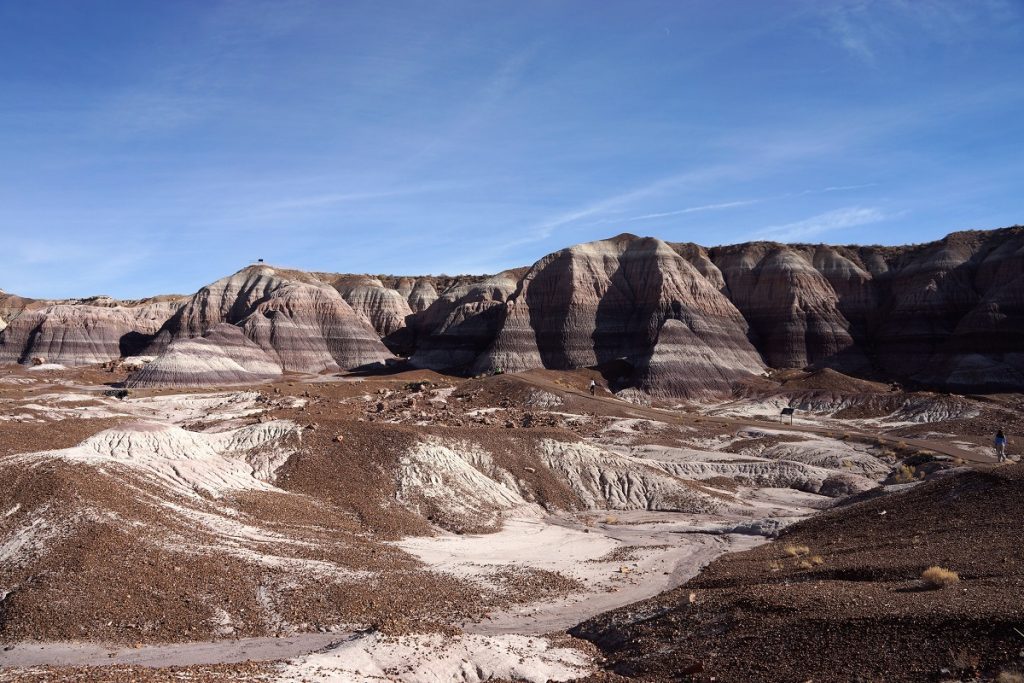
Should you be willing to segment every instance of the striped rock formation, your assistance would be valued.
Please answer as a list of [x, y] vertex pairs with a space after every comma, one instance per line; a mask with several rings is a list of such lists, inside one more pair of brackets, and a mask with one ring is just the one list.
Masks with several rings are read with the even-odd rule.
[[416, 348], [411, 360], [416, 366], [437, 369], [459, 368], [475, 365], [492, 344], [506, 317], [506, 303], [516, 290], [523, 271], [506, 271], [475, 283], [456, 286], [447, 290], [429, 307], [415, 318]]
[[130, 376], [126, 383], [127, 387], [190, 386], [245, 384], [279, 377], [282, 373], [282, 368], [269, 354], [247, 338], [239, 327], [224, 323], [215, 326], [202, 337], [175, 340], [155, 359]]
[[405, 327], [407, 317], [413, 313], [405, 296], [398, 290], [386, 287], [379, 279], [366, 276], [351, 276], [338, 279], [332, 283], [348, 304], [370, 322], [379, 336], [383, 338]]
[[[473, 345], [457, 343], [465, 338], [464, 329], [490, 328], [491, 341], [485, 345], [475, 338], [476, 346], [483, 348], [471, 362], [476, 371], [517, 371], [540, 367], [561, 369], [618, 364], [614, 384], [639, 385], [651, 393], [681, 395], [728, 391], [733, 381], [764, 371], [762, 360], [747, 338], [747, 323], [728, 299], [688, 261], [661, 240], [623, 235], [612, 239], [575, 246], [544, 257], [523, 276], [513, 291], [510, 282], [503, 289], [475, 287], [463, 298], [478, 305], [466, 314], [455, 308], [435, 330], [434, 337], [447, 340], [460, 354], [448, 360], [436, 351], [429, 355], [418, 351], [413, 362], [436, 368], [449, 360], [464, 361]], [[429, 316], [438, 306], [437, 301], [424, 315]]]
[[418, 367], [476, 373], [503, 369], [600, 367], [613, 386], [669, 397], [726, 391], [736, 380], [774, 368], [831, 368], [860, 377], [892, 379], [955, 390], [1024, 390], [1024, 226], [998, 230], [959, 232], [933, 243], [900, 247], [752, 243], [711, 248], [627, 235], [572, 247], [548, 255], [532, 266], [477, 278], [438, 276], [410, 277], [313, 274], [254, 266], [205, 287], [184, 302], [169, 298], [120, 303], [106, 298], [59, 302], [33, 301], [0, 292], [0, 362], [30, 362], [33, 356], [68, 365], [102, 362], [143, 350], [158, 355], [174, 341], [201, 337], [220, 323], [232, 323], [284, 370], [314, 372], [351, 368], [407, 353]]
[[368, 321], [352, 309], [337, 290], [308, 273], [276, 269], [260, 265], [248, 267], [201, 289], [163, 326], [150, 348], [150, 353], [160, 353], [174, 341], [201, 336], [220, 323], [228, 323], [239, 326], [246, 336], [284, 370], [313, 373], [352, 368], [383, 361], [391, 356]]
[[954, 233], [934, 243], [902, 247], [750, 244], [710, 249], [710, 257], [724, 275], [726, 293], [750, 323], [753, 341], [769, 365], [776, 367], [825, 366], [853, 374], [902, 379], [948, 389], [1024, 389], [1024, 227]]
[[70, 366], [79, 366], [106, 362], [139, 352], [152, 336], [177, 309], [182, 302], [172, 299], [162, 299], [123, 303], [104, 297], [80, 302], [52, 303], [36, 302], [24, 308], [12, 318], [0, 333], [0, 363], [31, 363], [33, 358], [44, 358], [47, 362]]

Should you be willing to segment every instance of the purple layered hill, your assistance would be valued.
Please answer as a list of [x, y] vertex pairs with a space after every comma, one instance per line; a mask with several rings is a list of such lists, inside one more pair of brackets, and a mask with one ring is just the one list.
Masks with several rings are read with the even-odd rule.
[[210, 329], [203, 337], [179, 339], [174, 341], [156, 358], [129, 377], [125, 384], [130, 388], [149, 387], [173, 387], [246, 384], [279, 377], [282, 373], [282, 368], [269, 354], [247, 338], [239, 327], [222, 322]]
[[311, 373], [353, 368], [384, 361], [391, 355], [368, 320], [353, 310], [336, 289], [307, 273], [260, 265], [248, 267], [201, 289], [189, 299], [181, 309], [163, 325], [150, 347], [150, 353], [161, 353], [175, 341], [202, 336], [222, 322], [238, 326], [250, 340], [284, 370]]
[[136, 353], [182, 304], [180, 299], [165, 297], [134, 302], [120, 302], [104, 296], [91, 299], [60, 302], [45, 302], [20, 299], [15, 307], [12, 299], [7, 299], [7, 324], [0, 329], [0, 363], [30, 363], [35, 359], [70, 366], [81, 366], [106, 362]]
[[[698, 269], [661, 240], [623, 235], [612, 239], [578, 245], [546, 256], [529, 269], [513, 288], [511, 278], [481, 283], [447, 305], [440, 304], [444, 296], [422, 315], [435, 325], [412, 360], [420, 366], [438, 368], [449, 362], [468, 362], [474, 371], [518, 371], [540, 367], [558, 369], [614, 365], [622, 385], [632, 384], [653, 395], [684, 396], [728, 391], [734, 381], [764, 372], [763, 362], [747, 336], [747, 324], [738, 310]], [[467, 330], [473, 332], [472, 344], [464, 344]], [[456, 351], [447, 358], [443, 352], [447, 347]], [[470, 358], [470, 350], [480, 349]]]
[[390, 350], [403, 355], [411, 354], [416, 349], [416, 336], [418, 327], [415, 323], [416, 316], [431, 306], [439, 297], [438, 291], [449, 292], [462, 286], [475, 283], [484, 278], [472, 276], [424, 276], [406, 277], [319, 273], [314, 273], [316, 277], [333, 286], [353, 309], [367, 319]]
[[480, 371], [599, 366], [616, 360], [629, 371], [629, 382], [649, 393], [681, 396], [718, 390], [744, 374], [760, 372], [765, 366], [779, 368], [827, 367], [863, 377], [900, 379], [948, 389], [1024, 389], [1024, 227], [954, 233], [935, 243], [903, 247], [794, 245], [760, 242], [712, 248], [627, 235], [562, 250], [545, 257], [524, 272], [512, 271], [447, 291], [409, 323], [417, 329], [414, 363], [425, 368]]
[[830, 368], [859, 377], [899, 380], [952, 390], [1024, 390], [1024, 227], [960, 232], [933, 243], [899, 247], [752, 243], [711, 248], [630, 235], [573, 246], [545, 256], [532, 266], [481, 277], [411, 277], [317, 274], [252, 265], [191, 295], [122, 303], [105, 298], [71, 301], [33, 301], [0, 292], [0, 363], [30, 363], [34, 357], [68, 365], [97, 363], [136, 353], [161, 354], [174, 342], [201, 337], [223, 322], [233, 326], [284, 371], [321, 372], [381, 362], [399, 351], [418, 367], [474, 373], [499, 370], [601, 368], [615, 389], [631, 388], [655, 396], [682, 397], [725, 392], [737, 381], [771, 368]]
[[999, 230], [958, 232], [934, 243], [902, 247], [802, 245], [755, 243], [710, 249], [708, 254], [723, 276], [723, 290], [750, 323], [752, 340], [768, 364], [774, 367], [831, 367], [850, 374], [904, 379], [951, 389], [1024, 389], [1024, 228], [1018, 226]]

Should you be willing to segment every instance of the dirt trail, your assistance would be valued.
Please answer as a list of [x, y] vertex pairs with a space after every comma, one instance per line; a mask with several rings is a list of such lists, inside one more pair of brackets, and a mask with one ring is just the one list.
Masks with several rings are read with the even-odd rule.
[[841, 430], [823, 425], [789, 424], [754, 419], [684, 414], [671, 410], [630, 404], [612, 396], [591, 395], [587, 392], [575, 389], [527, 372], [507, 376], [550, 392], [567, 394], [603, 405], [614, 406], [616, 411], [631, 417], [683, 424], [695, 424], [698, 419], [702, 422], [720, 424], [732, 427], [756, 427], [775, 430], [783, 429], [826, 436], [841, 432], [859, 440], [872, 443], [876, 441], [891, 446], [901, 445], [931, 451], [980, 465], [993, 465], [997, 462], [994, 457], [966, 450], [942, 441], [889, 436], [852, 427], [845, 427]]
[[159, 667], [238, 663], [250, 661], [271, 661], [291, 658], [322, 649], [350, 637], [350, 633], [304, 633], [279, 638], [267, 637], [246, 638], [208, 642], [196, 642], [128, 647], [123, 645], [107, 646], [94, 643], [72, 642], [19, 642], [0, 650], [0, 668], [20, 668], [40, 666], [88, 666], [133, 665], [149, 667]]
[[[537, 635], [563, 631], [599, 614], [652, 597], [664, 591], [680, 586], [695, 576], [711, 561], [726, 553], [744, 551], [766, 541], [763, 537], [734, 535], [729, 537], [693, 533], [687, 535], [687, 543], [668, 552], [658, 553], [634, 563], [623, 563], [636, 566], [633, 575], [641, 579], [635, 582], [625, 582], [611, 591], [577, 595], [495, 614], [489, 620], [461, 625], [463, 630], [469, 633], [484, 635], [518, 634]], [[677, 529], [653, 530], [626, 526], [606, 530], [606, 534], [629, 545], [642, 545], [665, 540], [666, 535], [680, 533]]]

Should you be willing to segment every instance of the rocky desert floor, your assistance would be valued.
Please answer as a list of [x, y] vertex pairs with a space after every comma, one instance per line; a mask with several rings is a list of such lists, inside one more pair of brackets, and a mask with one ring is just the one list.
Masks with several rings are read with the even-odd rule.
[[[288, 375], [279, 381], [194, 391], [142, 389], [111, 396], [124, 372], [42, 366], [0, 369], [0, 681], [243, 680], [279, 681], [688, 680], [980, 680], [1012, 669], [1024, 641], [1020, 596], [1019, 467], [996, 467], [988, 445], [995, 428], [1022, 433], [1020, 395], [966, 396], [899, 391], [832, 372], [778, 374], [716, 402], [643, 405], [585, 389], [596, 373], [541, 371], [467, 379], [416, 370], [383, 375]], [[925, 592], [917, 578], [930, 563], [961, 570], [959, 587]], [[878, 651], [872, 667], [850, 654]], [[783, 407], [796, 408], [793, 423], [779, 421]], [[808, 666], [814, 655], [834, 664]]]

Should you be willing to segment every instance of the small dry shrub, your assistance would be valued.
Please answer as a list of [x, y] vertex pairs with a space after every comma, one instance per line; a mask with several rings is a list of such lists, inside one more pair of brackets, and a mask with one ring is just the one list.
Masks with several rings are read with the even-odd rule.
[[613, 515], [609, 515], [605, 517], [604, 523], [611, 525], [617, 524], [619, 521], [618, 517]]
[[772, 561], [768, 563], [768, 567], [771, 572], [778, 572], [782, 570], [783, 566], [781, 562], [776, 561]]
[[960, 578], [958, 574], [954, 571], [937, 566], [931, 566], [924, 571], [921, 575], [921, 579], [926, 586], [937, 589], [953, 585], [959, 582]]
[[905, 465], [901, 465], [894, 476], [894, 480], [898, 483], [908, 483], [914, 481], [916, 478], [916, 467]]
[[814, 564], [810, 560], [804, 559], [797, 564], [800, 569], [808, 570], [814, 567]]
[[818, 566], [824, 564], [825, 560], [821, 555], [814, 555], [809, 560], [813, 565]]
[[980, 663], [980, 659], [976, 652], [965, 648], [961, 648], [954, 652], [951, 651], [952, 663], [955, 669], [963, 671], [969, 671], [977, 669]]
[[841, 463], [841, 467], [848, 469], [853, 467], [853, 463], [852, 461], [848, 459], [844, 459]]
[[807, 546], [798, 546], [790, 544], [784, 547], [785, 554], [790, 557], [797, 557], [809, 554], [810, 550]]

